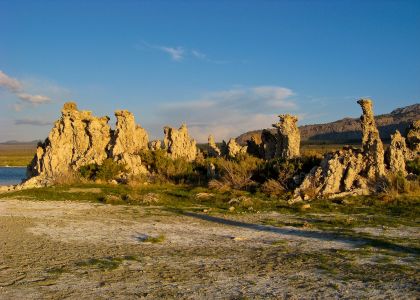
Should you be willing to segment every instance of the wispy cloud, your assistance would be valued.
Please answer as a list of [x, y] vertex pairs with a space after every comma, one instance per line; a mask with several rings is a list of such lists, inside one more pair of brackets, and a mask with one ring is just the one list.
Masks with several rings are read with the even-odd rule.
[[16, 124], [14, 125], [23, 125], [40, 126], [51, 126], [51, 125], [53, 122], [36, 119], [16, 119], [14, 123]]
[[16, 93], [23, 89], [23, 87], [22, 85], [17, 79], [10, 77], [0, 70], [0, 87], [1, 87], [13, 93]]
[[191, 54], [195, 57], [199, 59], [206, 59], [207, 57], [207, 55], [197, 50], [193, 50], [195, 49], [191, 50]]
[[195, 59], [204, 61], [217, 64], [224, 64], [229, 63], [229, 61], [212, 59], [206, 54], [199, 50], [195, 49], [190, 49], [186, 47], [179, 46], [175, 46], [157, 45], [148, 43], [143, 41], [140, 45], [136, 45], [136, 48], [142, 50], [147, 49], [151, 49], [160, 51], [168, 54], [173, 61], [179, 62], [187, 58]]
[[[0, 87], [13, 94], [21, 101], [35, 105], [47, 103], [51, 101], [51, 100], [48, 96], [36, 94], [31, 94], [26, 91], [25, 84], [21, 81], [7, 75], [7, 74], [0, 70]], [[18, 110], [22, 109], [22, 105], [15, 105], [17, 111]]]
[[170, 47], [160, 46], [156, 48], [158, 49], [169, 54], [174, 61], [180, 61], [184, 58], [185, 52], [185, 50], [181, 47]]
[[[296, 112], [298, 108], [292, 97], [294, 95], [293, 91], [287, 88], [278, 86], [258, 86], [254, 87], [244, 87], [212, 92], [208, 93], [197, 99], [189, 101], [172, 102], [161, 105], [157, 114], [161, 122], [163, 121], [174, 126], [178, 126], [181, 122], [186, 122], [193, 137], [200, 142], [206, 141], [209, 133], [214, 134], [217, 140], [226, 139], [236, 136], [246, 131], [270, 127], [272, 123], [277, 122], [277, 114], [288, 112]], [[160, 128], [156, 128], [156, 132], [161, 132]]]
[[17, 95], [20, 100], [28, 102], [34, 104], [40, 104], [48, 102], [52, 101], [51, 100], [49, 97], [41, 95], [33, 95], [25, 93], [18, 93]]

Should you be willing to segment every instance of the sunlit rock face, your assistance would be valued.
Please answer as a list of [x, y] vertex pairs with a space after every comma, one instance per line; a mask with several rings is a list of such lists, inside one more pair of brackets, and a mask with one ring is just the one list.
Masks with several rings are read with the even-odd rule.
[[373, 112], [372, 103], [371, 99], [360, 99], [357, 103], [361, 106], [363, 113], [361, 117], [362, 135], [362, 149], [365, 155], [367, 165], [366, 173], [367, 171], [367, 177], [372, 178], [376, 177], [378, 178], [385, 175], [384, 150], [382, 142], [379, 135], [379, 132], [376, 126]]
[[142, 165], [140, 156], [138, 154], [143, 150], [148, 149], [148, 135], [145, 129], [135, 123], [134, 115], [130, 112], [125, 110], [119, 110], [114, 113], [117, 119], [116, 128], [111, 134], [112, 138], [108, 148], [111, 157], [118, 162], [126, 165], [130, 172], [134, 175], [140, 174], [146, 172], [146, 168]]
[[295, 116], [287, 114], [279, 115], [279, 122], [272, 125], [277, 129], [277, 137], [276, 152], [275, 156], [284, 159], [289, 159], [299, 157], [300, 153], [300, 133], [297, 124], [298, 118]]
[[295, 116], [287, 114], [279, 115], [279, 121], [272, 126], [277, 129], [275, 133], [264, 128], [261, 135], [261, 143], [254, 136], [254, 140], [248, 141], [248, 153], [252, 155], [260, 157], [267, 160], [275, 158], [280, 158], [285, 160], [295, 158], [300, 156], [300, 132], [297, 125], [298, 118]]
[[407, 175], [406, 166], [405, 161], [409, 154], [408, 148], [407, 150], [405, 138], [399, 133], [398, 129], [395, 134], [391, 135], [391, 142], [389, 147], [386, 152], [386, 160], [389, 166], [389, 171], [395, 174]]
[[220, 157], [221, 155], [221, 151], [217, 146], [215, 141], [213, 135], [209, 135], [208, 140], [208, 156], [211, 157]]
[[79, 111], [75, 102], [69, 102], [64, 104], [61, 117], [54, 125], [48, 137], [44, 143], [38, 145], [36, 154], [31, 164], [28, 168], [28, 177], [32, 177], [40, 175], [46, 178], [53, 178], [59, 175], [63, 175], [70, 171], [76, 171], [82, 166], [90, 164], [101, 164], [106, 158], [111, 158], [118, 162], [126, 165], [128, 170], [133, 174], [137, 174], [145, 172], [145, 168], [141, 165], [140, 157], [137, 155], [140, 150], [147, 148], [148, 138], [146, 131], [135, 123], [134, 117], [129, 111], [117, 111], [115, 115], [117, 119], [116, 129], [112, 131], [108, 124], [109, 117], [93, 117], [90, 111]]
[[[307, 200], [324, 197], [333, 197], [349, 195], [359, 195], [371, 193], [375, 188], [375, 184], [379, 182], [386, 174], [384, 159], [384, 149], [373, 117], [372, 102], [370, 99], [362, 99], [357, 102], [361, 107], [363, 114], [360, 119], [363, 132], [362, 149], [355, 149], [350, 147], [346, 147], [342, 150], [326, 154], [320, 165], [312, 169], [310, 173], [306, 176], [299, 188], [295, 190], [295, 195], [293, 201]], [[402, 168], [400, 162], [393, 161], [394, 168]], [[393, 155], [396, 159], [400, 160], [399, 155], [394, 150]], [[394, 141], [395, 145], [399, 144], [397, 135]]]
[[171, 157], [175, 159], [178, 158], [184, 158], [189, 161], [193, 161], [197, 156], [197, 152], [196, 141], [190, 138], [186, 124], [182, 124], [180, 128], [176, 129], [168, 126], [164, 127], [164, 133], [165, 135], [163, 143], [165, 145], [163, 146], [169, 155]]
[[59, 174], [63, 174], [71, 170], [76, 170], [81, 166], [93, 163], [100, 163], [107, 158], [107, 147], [110, 141], [110, 134], [111, 130], [108, 124], [109, 117], [93, 117], [90, 111], [79, 111], [75, 102], [69, 102], [64, 104], [61, 117], [54, 125], [48, 137], [44, 143], [38, 145], [35, 158], [28, 170], [30, 177], [41, 174], [51, 178]]
[[407, 130], [406, 140], [407, 146], [409, 151], [407, 155], [410, 160], [417, 158], [420, 156], [420, 120], [415, 120], [417, 121], [412, 122]]

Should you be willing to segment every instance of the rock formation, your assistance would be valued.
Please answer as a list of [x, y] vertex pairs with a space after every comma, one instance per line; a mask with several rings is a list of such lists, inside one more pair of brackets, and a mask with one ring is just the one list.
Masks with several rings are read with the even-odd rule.
[[264, 129], [261, 136], [262, 142], [262, 148], [263, 158], [267, 160], [272, 159], [276, 156], [277, 142], [277, 135], [266, 129]]
[[196, 158], [197, 154], [196, 140], [190, 138], [186, 124], [182, 124], [178, 130], [174, 128], [168, 126], [164, 127], [164, 133], [165, 135], [163, 143], [164, 143], [164, 148], [172, 158], [176, 159], [181, 157], [187, 159], [188, 161], [192, 161]]
[[365, 166], [362, 152], [358, 149], [348, 148], [332, 153], [326, 154], [319, 167], [313, 168], [295, 192], [295, 201], [304, 200], [310, 200], [314, 198], [325, 197], [329, 197], [338, 195], [343, 196], [349, 194], [355, 194], [359, 195], [367, 192], [367, 178], [360, 175]]
[[159, 140], [154, 140], [149, 143], [149, 149], [153, 151], [154, 151], [162, 149], [162, 142]]
[[368, 178], [377, 178], [381, 177], [385, 175], [384, 150], [382, 142], [379, 135], [379, 132], [376, 126], [372, 106], [372, 101], [369, 99], [360, 99], [357, 103], [361, 106], [363, 113], [361, 117], [362, 135], [362, 149], [364, 153], [367, 160], [367, 170], [366, 170]]
[[322, 197], [333, 197], [354, 194], [358, 195], [370, 193], [369, 185], [372, 186], [385, 175], [384, 154], [383, 146], [381, 141], [374, 121], [371, 100], [367, 99], [362, 99], [357, 102], [361, 105], [363, 112], [361, 119], [363, 134], [362, 149], [356, 149], [348, 147], [336, 152], [326, 154], [319, 167], [314, 167], [306, 177], [295, 193], [293, 201], [306, 200]]
[[38, 145], [36, 154], [31, 164], [28, 168], [28, 175], [31, 177], [42, 174], [47, 177], [53, 177], [60, 174], [64, 174], [70, 170], [75, 170], [84, 165], [95, 163], [101, 164], [103, 160], [107, 158], [107, 147], [110, 141], [110, 134], [111, 130], [108, 124], [109, 118], [105, 117], [100, 118], [92, 116], [90, 111], [78, 111], [76, 103], [70, 102], [63, 105], [61, 119], [55, 122], [54, 126], [45, 142]]
[[273, 127], [277, 128], [277, 136], [276, 157], [284, 159], [289, 159], [297, 157], [300, 155], [300, 134], [297, 125], [298, 117], [287, 114], [279, 115], [280, 119], [278, 123], [273, 124]]
[[272, 126], [277, 129], [274, 134], [271, 130], [265, 129], [263, 130], [261, 136], [261, 143], [258, 145], [259, 149], [257, 149], [257, 139], [253, 136], [248, 144], [251, 146], [249, 152], [254, 155], [259, 152], [260, 157], [268, 160], [274, 158], [289, 159], [297, 157], [300, 155], [300, 134], [297, 125], [298, 117], [287, 114], [279, 115], [280, 121]]
[[141, 163], [141, 159], [139, 155], [140, 151], [148, 148], [148, 134], [144, 129], [135, 123], [134, 115], [131, 112], [124, 110], [115, 111], [115, 115], [117, 119], [116, 128], [112, 133], [111, 143], [107, 146], [111, 157], [117, 162], [126, 165], [130, 172], [134, 175], [145, 173], [146, 169]]
[[248, 152], [247, 151], [247, 147], [245, 146], [241, 146], [238, 144], [236, 142], [234, 138], [230, 138], [230, 139], [227, 144], [224, 140], [222, 146], [222, 154], [227, 157], [232, 158], [236, 157], [239, 154]]
[[407, 154], [407, 159], [411, 160], [416, 158], [420, 156], [420, 120], [415, 120], [417, 121], [412, 122], [407, 130], [406, 140], [409, 151]]
[[252, 139], [247, 141], [247, 153], [253, 156], [258, 157], [264, 157], [263, 146], [261, 142], [258, 142], [257, 138], [253, 136], [250, 138]]
[[61, 118], [55, 122], [54, 126], [45, 142], [38, 145], [36, 154], [31, 164], [28, 168], [28, 177], [39, 176], [38, 180], [45, 180], [65, 174], [70, 171], [76, 171], [82, 166], [90, 164], [101, 164], [106, 158], [111, 158], [120, 163], [124, 163], [132, 174], [139, 174], [146, 170], [141, 164], [140, 157], [137, 155], [139, 151], [147, 147], [148, 137], [146, 131], [135, 124], [134, 117], [129, 111], [117, 111], [115, 114], [117, 118], [116, 128], [113, 132], [108, 124], [109, 117], [93, 117], [90, 111], [79, 111], [75, 102], [69, 102], [64, 104]]
[[214, 139], [213, 135], [209, 135], [208, 140], [208, 156], [211, 157], [220, 157], [221, 155], [221, 151], [217, 146]]
[[408, 152], [405, 139], [398, 130], [394, 133], [396, 134], [391, 135], [391, 142], [389, 148], [387, 149], [386, 156], [390, 171], [395, 174], [399, 173], [403, 175], [407, 175], [406, 166], [405, 162]]

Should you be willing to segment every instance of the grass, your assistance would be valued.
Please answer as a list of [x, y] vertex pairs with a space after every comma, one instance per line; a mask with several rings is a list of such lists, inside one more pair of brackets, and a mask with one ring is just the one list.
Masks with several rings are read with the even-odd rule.
[[36, 151], [36, 145], [31, 144], [27, 144], [9, 145], [2, 144], [0, 147], [0, 166], [27, 166], [31, 161]]
[[83, 260], [76, 262], [76, 266], [79, 267], [94, 267], [103, 271], [108, 271], [113, 270], [119, 267], [124, 260], [124, 258], [116, 257], [107, 257], [105, 258], [92, 258], [85, 260]]
[[165, 239], [165, 236], [164, 235], [160, 235], [155, 237], [151, 236], [148, 236], [141, 241], [148, 243], [154, 243], [152, 244], [159, 243], [163, 243]]
[[[269, 220], [262, 220], [267, 224], [275, 226], [313, 227], [324, 230], [345, 229], [350, 229], [358, 227], [367, 227], [384, 226], [389, 227], [408, 226], [417, 227], [420, 220], [420, 196], [397, 196], [390, 200], [385, 201], [377, 196], [368, 196], [350, 197], [333, 200], [312, 200], [310, 209], [302, 210], [302, 202], [290, 206], [285, 200], [268, 197], [261, 193], [254, 193], [233, 190], [221, 192], [202, 187], [194, 187], [187, 185], [161, 184], [153, 184], [136, 186], [88, 183], [84, 184], [62, 185], [18, 191], [0, 194], [0, 198], [13, 198], [33, 200], [53, 200], [60, 201], [67, 200], [103, 203], [147, 206], [156, 205], [181, 213], [185, 210], [200, 212], [207, 210], [211, 213], [243, 214], [267, 211], [275, 211], [283, 214], [295, 216], [292, 221], [285, 221], [281, 219]], [[209, 197], [196, 197], [201, 193], [209, 194]], [[228, 210], [231, 206], [236, 208], [232, 211]], [[151, 198], [157, 201], [145, 201]]]

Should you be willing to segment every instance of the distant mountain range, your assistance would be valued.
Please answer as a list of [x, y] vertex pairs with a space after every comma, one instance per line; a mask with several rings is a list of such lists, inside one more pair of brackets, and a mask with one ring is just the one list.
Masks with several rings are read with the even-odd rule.
[[[334, 122], [322, 124], [306, 125], [299, 127], [302, 141], [308, 143], [352, 143], [361, 141], [361, 127], [359, 118], [345, 118]], [[381, 138], [386, 142], [390, 140], [390, 135], [398, 130], [403, 134], [412, 121], [420, 119], [420, 104], [415, 104], [401, 108], [397, 108], [390, 113], [376, 116], [375, 119], [380, 132]], [[262, 130], [256, 130], [254, 131], [247, 132], [237, 137], [237, 142], [243, 145], [254, 136], [258, 139], [260, 138]], [[274, 132], [277, 129], [269, 129]]]
[[[329, 123], [299, 126], [302, 142], [309, 143], [359, 143], [361, 140], [361, 127], [359, 118], [346, 118]], [[386, 142], [390, 140], [390, 135], [397, 130], [403, 133], [412, 121], [420, 119], [420, 104], [415, 104], [401, 108], [397, 108], [388, 114], [379, 115], [375, 117], [376, 122], [380, 132], [381, 138]], [[254, 136], [259, 140], [262, 130], [256, 130], [244, 133], [236, 138], [237, 142], [243, 145]], [[32, 145], [36, 146], [39, 140], [27, 141], [25, 142], [12, 140], [0, 143], [0, 145]], [[276, 129], [269, 129], [274, 132]]]
[[10, 141], [2, 142], [0, 142], [0, 145], [35, 145], [33, 146], [37, 145], [40, 140], [27, 141], [23, 141], [11, 140]]

